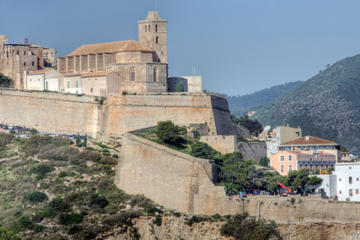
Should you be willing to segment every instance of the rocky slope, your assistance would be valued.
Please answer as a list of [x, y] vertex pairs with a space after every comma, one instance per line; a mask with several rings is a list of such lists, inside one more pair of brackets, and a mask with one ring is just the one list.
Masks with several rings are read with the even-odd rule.
[[360, 153], [360, 94], [360, 54], [340, 61], [334, 64], [278, 99], [262, 106], [254, 117], [258, 119], [263, 125], [272, 125], [270, 126], [283, 125], [288, 123], [292, 126], [301, 126], [303, 130], [303, 135], [312, 135], [333, 140], [347, 147], [350, 151]]

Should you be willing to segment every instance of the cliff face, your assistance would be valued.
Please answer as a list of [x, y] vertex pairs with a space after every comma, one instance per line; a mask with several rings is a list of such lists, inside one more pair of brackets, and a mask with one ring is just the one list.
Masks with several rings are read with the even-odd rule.
[[293, 126], [301, 126], [303, 130], [303, 135], [312, 135], [332, 140], [346, 146], [350, 151], [360, 153], [360, 144], [360, 114], [359, 110], [360, 104], [360, 95], [358, 94], [360, 89], [360, 55], [355, 56], [347, 58], [334, 64], [278, 99], [262, 106], [254, 117], [258, 119], [263, 125], [269, 125], [274, 126], [287, 124], [288, 123]]

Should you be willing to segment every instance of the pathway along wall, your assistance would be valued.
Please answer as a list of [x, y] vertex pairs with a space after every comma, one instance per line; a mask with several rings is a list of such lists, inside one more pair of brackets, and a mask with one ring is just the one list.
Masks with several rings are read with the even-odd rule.
[[6, 89], [0, 89], [0, 123], [16, 125], [31, 128], [35, 128], [42, 132], [75, 134], [79, 132], [81, 134], [87, 134], [92, 137], [97, 137], [120, 136], [125, 132], [148, 127], [156, 125], [158, 121], [171, 120], [180, 125], [187, 125], [193, 123], [204, 123], [209, 125], [209, 134], [223, 134], [228, 135], [234, 133], [226, 100], [221, 97], [213, 95], [201, 93], [197, 94], [178, 94], [144, 95], [110, 96], [102, 102], [99, 98], [81, 95], [82, 96], [50, 92], [25, 91]]

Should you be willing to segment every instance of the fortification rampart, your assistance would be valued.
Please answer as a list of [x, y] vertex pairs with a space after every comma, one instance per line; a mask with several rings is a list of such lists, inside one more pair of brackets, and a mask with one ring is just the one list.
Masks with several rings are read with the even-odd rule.
[[[223, 98], [209, 94], [200, 93], [194, 94], [175, 94], [141, 95], [109, 96], [103, 101], [95, 97], [80, 95], [82, 96], [50, 92], [25, 91], [6, 89], [0, 89], [0, 123], [17, 125], [31, 128], [35, 128], [41, 131], [55, 133], [65, 133], [72, 134], [77, 133], [86, 134], [95, 138], [99, 137], [120, 136], [125, 132], [156, 125], [158, 121], [167, 120], [171, 120], [180, 125], [188, 125], [192, 123], [204, 123], [209, 125], [209, 135], [234, 133], [226, 100], [220, 104]], [[219, 115], [223, 117], [215, 117]]]
[[208, 160], [196, 158], [182, 153], [145, 139], [129, 134], [125, 134], [123, 140], [120, 161], [116, 173], [115, 184], [120, 188], [131, 194], [143, 194], [151, 199], [167, 208], [173, 209], [183, 212], [197, 214], [206, 214], [211, 215], [216, 213], [223, 214], [235, 214], [241, 211], [241, 202], [239, 198], [226, 196], [224, 187], [220, 186], [215, 186], [212, 181], [213, 176], [212, 165]]

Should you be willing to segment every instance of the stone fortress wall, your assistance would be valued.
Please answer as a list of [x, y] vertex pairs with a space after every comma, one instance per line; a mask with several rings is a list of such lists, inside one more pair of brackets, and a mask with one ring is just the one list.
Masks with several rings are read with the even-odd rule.
[[[158, 121], [171, 120], [180, 125], [198, 124], [202, 123], [209, 125], [209, 135], [223, 134], [226, 135], [234, 133], [230, 119], [230, 115], [226, 100], [222, 102], [219, 96], [204, 93], [184, 94], [176, 94], [140, 95], [110, 96], [103, 100], [101, 98], [89, 96], [36, 91], [26, 91], [6, 89], [0, 89], [0, 123], [16, 125], [31, 128], [35, 128], [42, 132], [74, 134], [78, 133], [83, 134], [87, 134], [94, 138], [105, 137], [119, 137], [126, 132], [148, 127], [155, 126]], [[222, 115], [221, 119], [216, 116]], [[229, 121], [224, 123], [218, 121], [225, 121]]]

